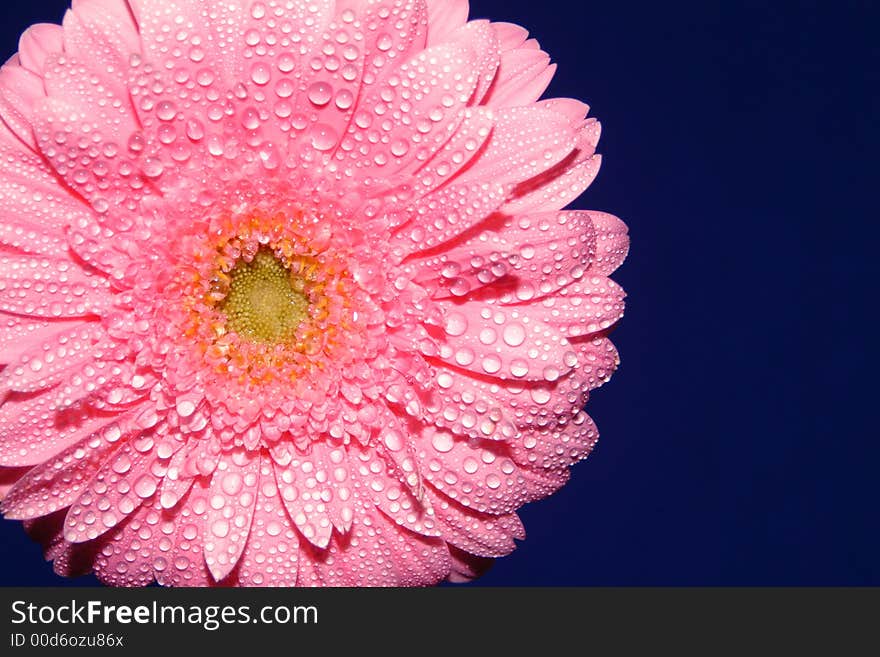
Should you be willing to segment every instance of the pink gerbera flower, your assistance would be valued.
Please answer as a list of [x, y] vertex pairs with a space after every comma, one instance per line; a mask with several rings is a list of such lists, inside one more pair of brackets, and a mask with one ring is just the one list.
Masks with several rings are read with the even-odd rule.
[[508, 554], [524, 532], [515, 510], [558, 489], [597, 440], [596, 427], [582, 410], [589, 391], [608, 379], [619, 360], [606, 334], [623, 313], [623, 290], [606, 277], [623, 261], [628, 245], [625, 225], [608, 213], [559, 210], [585, 190], [597, 172], [599, 126], [581, 102], [567, 99], [538, 100], [555, 72], [547, 56], [520, 26], [468, 20], [466, 0], [75, 0], [62, 25], [36, 25], [23, 34], [19, 52], [0, 71], [0, 375], [0, 479], [5, 517], [25, 520], [62, 575], [90, 570], [113, 585], [421, 585], [476, 576], [490, 558]]

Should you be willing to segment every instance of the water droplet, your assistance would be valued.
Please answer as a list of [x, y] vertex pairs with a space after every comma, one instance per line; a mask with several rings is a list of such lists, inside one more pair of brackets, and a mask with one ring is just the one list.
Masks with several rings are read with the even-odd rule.
[[432, 446], [439, 452], [446, 453], [452, 450], [454, 446], [452, 434], [442, 431], [437, 430], [432, 437]]
[[484, 345], [492, 345], [497, 339], [497, 333], [492, 327], [486, 327], [481, 330], [479, 334], [479, 338], [480, 342]]
[[386, 32], [378, 36], [376, 44], [377, 48], [381, 51], [386, 52], [392, 48], [393, 44], [393, 39]]
[[307, 94], [310, 101], [317, 106], [322, 106], [327, 104], [332, 97], [332, 88], [327, 82], [314, 82], [308, 89]]
[[135, 493], [142, 498], [147, 498], [155, 493], [157, 486], [155, 479], [148, 475], [143, 475], [135, 482], [134, 487]]
[[484, 357], [482, 361], [482, 367], [485, 372], [491, 374], [497, 373], [501, 368], [501, 359], [497, 355], [491, 354]]
[[271, 69], [267, 64], [260, 62], [253, 65], [251, 69], [251, 79], [258, 85], [267, 85], [271, 78]]
[[292, 81], [288, 78], [282, 78], [275, 84], [275, 92], [278, 97], [283, 98], [288, 98], [293, 95], [295, 89]]
[[145, 140], [143, 134], [139, 132], [134, 132], [131, 136], [128, 141], [128, 147], [132, 152], [136, 153], [140, 153], [144, 148], [145, 144]]
[[401, 435], [397, 431], [389, 430], [383, 437], [384, 442], [388, 449], [392, 451], [399, 451], [403, 446], [403, 441]]
[[528, 363], [522, 359], [515, 359], [510, 362], [510, 370], [513, 375], [517, 377], [523, 377], [527, 375], [529, 371]]
[[337, 140], [337, 135], [332, 127], [322, 124], [317, 124], [312, 127], [311, 134], [311, 144], [316, 150], [323, 151], [327, 151], [333, 148]]
[[281, 72], [285, 73], [289, 73], [294, 70], [296, 64], [296, 60], [291, 54], [287, 53], [283, 53], [278, 60], [278, 67]]
[[131, 466], [131, 460], [127, 455], [123, 454], [113, 462], [112, 468], [114, 472], [118, 474], [122, 474], [127, 473]]
[[249, 130], [254, 130], [258, 128], [260, 124], [260, 119], [258, 111], [254, 108], [246, 108], [242, 114], [242, 125]]
[[354, 96], [350, 91], [346, 90], [341, 90], [337, 95], [335, 101], [337, 108], [344, 111], [349, 109], [353, 105], [354, 101]]
[[204, 127], [200, 121], [196, 119], [190, 119], [187, 123], [187, 133], [188, 138], [194, 141], [199, 141], [205, 136]]
[[176, 115], [176, 107], [174, 103], [170, 101], [162, 101], [157, 105], [156, 114], [159, 119], [163, 121], [170, 121], [174, 119]]
[[544, 379], [550, 382], [556, 381], [559, 377], [560, 373], [559, 369], [553, 366], [548, 366], [543, 369], [542, 375], [543, 374]]
[[525, 330], [521, 324], [517, 323], [508, 323], [503, 330], [503, 340], [508, 346], [515, 347], [520, 346], [525, 340]]
[[467, 331], [468, 325], [467, 319], [463, 314], [456, 312], [450, 312], [446, 317], [445, 331], [451, 336], [458, 336], [462, 335]]
[[157, 158], [146, 158], [143, 164], [143, 171], [146, 176], [151, 178], [155, 178], [163, 174], [164, 169], [164, 164]]
[[196, 75], [196, 80], [198, 84], [204, 87], [210, 86], [214, 82], [215, 78], [214, 72], [210, 69], [204, 68], [199, 71]]
[[224, 475], [221, 481], [221, 488], [226, 494], [231, 496], [236, 495], [240, 492], [243, 486], [243, 477], [237, 472], [231, 472], [225, 475]]
[[194, 413], [196, 406], [194, 402], [188, 399], [179, 399], [176, 405], [177, 413], [182, 417], [189, 417]]

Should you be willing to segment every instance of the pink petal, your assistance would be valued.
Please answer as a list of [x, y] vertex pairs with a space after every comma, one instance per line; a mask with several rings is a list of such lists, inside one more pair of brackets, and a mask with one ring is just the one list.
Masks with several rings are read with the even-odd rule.
[[456, 547], [449, 545], [451, 561], [451, 571], [447, 579], [450, 583], [464, 583], [469, 582], [485, 574], [494, 563], [494, 558], [488, 557], [479, 557], [468, 553]]
[[[144, 57], [160, 70], [172, 70], [179, 67], [187, 69], [203, 62], [211, 66], [221, 77], [229, 89], [243, 77], [243, 52], [238, 41], [245, 31], [244, 26], [249, 18], [243, 3], [211, 0], [196, 2], [192, 0], [128, 0], [140, 32]], [[176, 47], [176, 39], [182, 30], [187, 41], [182, 47]]]
[[111, 586], [134, 587], [146, 586], [154, 582], [154, 564], [168, 568], [167, 560], [158, 554], [157, 544], [161, 536], [161, 511], [154, 502], [145, 504], [118, 526], [109, 531], [97, 541], [98, 550], [94, 563], [95, 574], [102, 583]]
[[89, 77], [82, 77], [75, 61], [65, 60], [64, 64], [51, 64], [46, 83], [49, 96], [35, 112], [33, 125], [39, 148], [52, 166], [68, 185], [89, 201], [96, 210], [103, 213], [108, 212], [111, 204], [124, 206], [124, 202], [134, 194], [131, 179], [121, 174], [127, 169], [115, 160], [94, 162], [96, 146], [99, 152], [117, 152], [127, 145], [129, 136], [137, 129], [136, 119], [127, 98], [120, 98], [112, 89], [93, 88]]
[[46, 515], [71, 505], [86, 489], [109, 453], [116, 448], [119, 439], [133, 431], [128, 418], [123, 417], [92, 434], [88, 439], [88, 445], [75, 444], [29, 471], [10, 491], [0, 507], [7, 518], [26, 519]]
[[422, 167], [415, 175], [420, 183], [419, 193], [423, 195], [434, 191], [444, 183], [451, 180], [475, 158], [490, 135], [495, 123], [492, 111], [478, 106], [464, 110], [462, 121], [455, 133]]
[[61, 26], [53, 24], [37, 24], [26, 30], [20, 38], [18, 55], [22, 66], [37, 75], [42, 77], [47, 59], [52, 55], [63, 52], [63, 31]]
[[[383, 97], [389, 92], [386, 78], [404, 62], [424, 47], [427, 28], [425, 3], [417, 0], [401, 0], [388, 6], [376, 0], [355, 0], [348, 2], [337, 2], [335, 9], [337, 21], [333, 30], [346, 33], [353, 48], [343, 49], [343, 57], [348, 53], [350, 61], [339, 69], [339, 75], [309, 72], [307, 84], [303, 85], [297, 98], [300, 102], [298, 115], [308, 119], [310, 125], [295, 148], [305, 160], [313, 159], [315, 152], [331, 154], [335, 151], [338, 159], [345, 159], [344, 149], [337, 148], [348, 131], [347, 141], [355, 142], [361, 138], [364, 117], [380, 104], [384, 105]], [[321, 46], [313, 48], [314, 55], [307, 58], [322, 61], [326, 59]], [[361, 118], [358, 122], [351, 120], [359, 109]], [[353, 27], [359, 20], [360, 26], [356, 33]], [[369, 158], [381, 156], [377, 152]]]
[[556, 327], [568, 338], [577, 337], [594, 334], [608, 329], [623, 316], [625, 293], [621, 287], [608, 278], [597, 276], [589, 276], [574, 283], [554, 294], [545, 297], [531, 307], [531, 315], [552, 326]]
[[472, 262], [477, 259], [494, 267], [502, 263], [504, 274], [511, 278], [511, 286], [495, 286], [486, 290], [488, 299], [504, 304], [525, 302], [549, 294], [583, 278], [594, 257], [596, 240], [591, 216], [583, 210], [515, 216], [497, 216], [484, 224], [482, 231], [473, 233], [449, 249], [445, 257], [452, 262]]
[[[48, 101], [44, 101], [35, 114], [34, 126], [41, 148], [50, 160], [56, 160], [50, 154], [62, 149], [69, 156], [72, 149], [81, 158], [97, 143], [104, 142], [112, 143], [118, 147], [126, 144], [128, 138], [139, 126], [131, 103], [127, 84], [117, 79], [106, 77], [102, 69], [98, 72], [91, 71], [91, 58], [83, 61], [69, 55], [53, 55], [45, 63], [44, 80]], [[69, 140], [57, 144], [57, 133], [49, 136], [39, 134], [47, 125], [69, 134]], [[87, 143], [78, 145], [80, 133], [86, 133]], [[79, 187], [83, 184], [73, 180]]]
[[[581, 392], [567, 384], [567, 378], [554, 383], [509, 381], [486, 377], [476, 377], [467, 372], [438, 363], [436, 367], [436, 386], [424, 412], [424, 419], [461, 436], [479, 439], [509, 441], [519, 438], [522, 431], [530, 431], [534, 426], [554, 425], [570, 417], [572, 413], [583, 401]], [[573, 371], [568, 377], [577, 377], [577, 371]]]
[[399, 228], [392, 239], [392, 245], [398, 246], [406, 253], [422, 251], [447, 241], [465, 232], [485, 219], [501, 204], [505, 195], [503, 189], [490, 183], [474, 182], [466, 185], [457, 184], [446, 187], [415, 203], [407, 213], [414, 219]]
[[[400, 475], [393, 466], [371, 449], [362, 449], [354, 461], [354, 471], [358, 477], [358, 497], [363, 500], [369, 500], [392, 521], [405, 528], [424, 536], [438, 536], [433, 510], [423, 495], [418, 498], [413, 492], [400, 482]], [[410, 458], [409, 472], [416, 473], [416, 462]]]
[[[505, 22], [493, 22], [492, 24], [498, 38], [500, 47], [505, 52], [510, 51], [523, 46], [528, 38], [529, 34], [527, 30], [521, 26]], [[538, 43], [533, 40], [532, 43], [536, 47]]]
[[187, 465], [192, 463], [190, 459], [193, 453], [197, 451], [202, 441], [198, 439], [190, 439], [179, 449], [175, 452], [168, 464], [167, 471], [161, 482], [159, 493], [159, 503], [163, 509], [168, 510], [174, 509], [187, 494], [198, 476], [199, 472], [188, 470]]
[[0, 315], [0, 363], [9, 363], [17, 358], [19, 353], [32, 348], [48, 338], [69, 329], [83, 325], [82, 320], [64, 321], [55, 321], [20, 317], [9, 315]]
[[431, 46], [448, 40], [453, 33], [467, 22], [469, 10], [469, 0], [427, 0], [428, 14], [428, 26], [427, 45]]
[[312, 447], [312, 457], [317, 471], [323, 470], [332, 484], [322, 491], [322, 498], [329, 498], [325, 503], [327, 517], [338, 532], [345, 533], [350, 529], [352, 520], [354, 515], [353, 496], [349, 457], [347, 451], [336, 445], [316, 443]]
[[491, 180], [497, 183], [518, 183], [538, 175], [551, 168], [570, 154], [577, 142], [577, 137], [567, 117], [551, 109], [534, 106], [497, 109], [495, 113], [496, 126], [483, 153], [459, 178], [460, 181]]
[[570, 160], [566, 160], [550, 170], [523, 185], [514, 192], [513, 199], [504, 205], [504, 210], [512, 214], [518, 214], [556, 210], [564, 207], [581, 195], [589, 186], [597, 176], [601, 163], [601, 155], [590, 155], [592, 149], [584, 150], [578, 149], [572, 153]]
[[299, 586], [327, 585], [332, 586], [422, 586], [435, 583], [445, 578], [450, 571], [450, 558], [445, 544], [441, 539], [423, 537], [403, 530], [382, 515], [377, 509], [366, 506], [358, 512], [350, 533], [342, 543], [332, 542], [325, 554], [319, 556], [305, 550], [300, 566]]
[[444, 540], [467, 553], [484, 557], [498, 557], [507, 555], [514, 550], [516, 546], [513, 539], [525, 539], [525, 531], [519, 518], [515, 513], [504, 515], [488, 515], [464, 507], [432, 490], [429, 494], [436, 509], [438, 520], [442, 529]]
[[553, 423], [522, 434], [516, 440], [511, 442], [511, 458], [520, 465], [537, 471], [549, 471], [562, 472], [572, 465], [587, 457], [597, 442], [599, 433], [592, 419], [582, 411], [577, 411], [563, 423]]
[[112, 299], [106, 279], [90, 274], [68, 261], [39, 258], [0, 257], [0, 289], [5, 290], [0, 302], [0, 310], [8, 312], [48, 318], [83, 317], [93, 314], [99, 314], [108, 308]]
[[75, 3], [74, 8], [65, 14], [63, 23], [64, 49], [67, 56], [78, 62], [101, 64], [89, 66], [91, 75], [113, 89], [117, 98], [127, 98], [131, 56], [140, 52], [140, 38], [135, 24], [125, 2], [108, 3], [101, 0], [88, 0]]
[[525, 106], [539, 99], [549, 85], [556, 71], [556, 64], [550, 64], [550, 56], [535, 47], [522, 46], [516, 49], [501, 52], [500, 63], [495, 81], [484, 101], [485, 104], [493, 108]]
[[287, 587], [296, 586], [297, 582], [300, 540], [288, 517], [274, 481], [270, 463], [264, 458], [261, 467], [260, 488], [246, 545], [239, 562], [236, 573], [237, 585], [242, 586], [264, 586]]
[[204, 587], [216, 584], [206, 565], [204, 555], [204, 537], [206, 526], [210, 485], [207, 480], [197, 479], [187, 495], [175, 509], [164, 514], [161, 529], [163, 536], [158, 540], [159, 553], [165, 561], [160, 568], [153, 567], [157, 582], [164, 586]]
[[[374, 176], [378, 165], [384, 177], [407, 179], [412, 171], [441, 147], [454, 133], [463, 119], [463, 110], [475, 90], [478, 78], [472, 64], [471, 48], [467, 45], [443, 44], [420, 52], [412, 59], [402, 64], [399, 69], [399, 83], [396, 88], [389, 85], [381, 90], [374, 101], [368, 97], [362, 105], [373, 114], [359, 115], [349, 128], [349, 135], [353, 142], [350, 158], [354, 158], [354, 166], [365, 170], [366, 175]], [[369, 127], [380, 127], [387, 135], [386, 143], [371, 143]], [[369, 126], [362, 128], [367, 123], [359, 119], [369, 115]], [[420, 72], [431, 69], [434, 74], [427, 76]], [[403, 107], [412, 107], [408, 112]]]
[[375, 93], [393, 72], [403, 63], [425, 48], [427, 39], [428, 25], [428, 10], [424, 0], [396, 0], [389, 4], [384, 0], [347, 0], [337, 2], [337, 14], [346, 22], [346, 10], [350, 7], [355, 9], [355, 18], [359, 18], [366, 29], [364, 37], [365, 66], [364, 80], [374, 80], [372, 93], [365, 89], [364, 96], [370, 106]]
[[[306, 539], [318, 548], [326, 548], [332, 535], [333, 525], [327, 508], [332, 500], [332, 487], [326, 483], [333, 474], [325, 468], [316, 468], [311, 459], [294, 458], [287, 466], [275, 465], [275, 476], [281, 499], [289, 514], [291, 520]], [[348, 475], [343, 465], [346, 480]], [[347, 497], [350, 493], [342, 495]]]
[[0, 464], [7, 466], [26, 466], [37, 465], [86, 438], [115, 421], [115, 416], [78, 409], [59, 411], [53, 406], [51, 393], [25, 396], [15, 395], [7, 397], [0, 408]]
[[[333, 22], [334, 7], [331, 1], [321, 0], [313, 3], [299, 2], [287, 7], [283, 21], [274, 21], [257, 11], [247, 12], [235, 49], [253, 56], [242, 60], [243, 74], [236, 78], [236, 83], [243, 84], [246, 92], [233, 100], [242, 110], [242, 126], [252, 130], [257, 112], [266, 117], [254, 131], [264, 139], [266, 163], [271, 167], [278, 166], [268, 154], [271, 148], [279, 148], [278, 161], [288, 152], [296, 152], [296, 147], [287, 144], [302, 135], [304, 151], [313, 157], [312, 140], [318, 129], [337, 137], [343, 133], [355, 109], [364, 66], [363, 44], [358, 41], [350, 27]], [[278, 43], [287, 44], [291, 38], [283, 29], [295, 25], [297, 42], [287, 47], [266, 49], [266, 44]], [[348, 48], [335, 40], [340, 33], [346, 35]], [[260, 103], [261, 96], [267, 96], [267, 100]], [[289, 129], [292, 123], [297, 125], [297, 129]], [[325, 55], [325, 49], [335, 54]], [[207, 122], [211, 123], [209, 110]], [[299, 123], [306, 122], [311, 128]]]
[[68, 371], [60, 385], [45, 393], [59, 410], [88, 406], [102, 411], [117, 412], [124, 410], [145, 398], [156, 381], [155, 375], [143, 370], [139, 370], [133, 363], [115, 361], [121, 351], [118, 343], [108, 341], [102, 344], [102, 352], [96, 352], [101, 360], [86, 361], [78, 367]]
[[571, 369], [577, 362], [573, 347], [559, 332], [532, 316], [529, 307], [495, 306], [477, 301], [467, 301], [456, 304], [444, 301], [438, 304], [445, 310], [446, 324], [444, 328], [445, 339], [440, 348], [439, 358], [453, 366], [465, 369], [479, 375], [515, 380], [542, 381], [555, 381]]
[[65, 238], [51, 230], [18, 218], [0, 219], [0, 244], [14, 250], [27, 254], [45, 256], [53, 259], [57, 259], [67, 254], [68, 244]]
[[127, 0], [72, 0], [72, 10], [86, 28], [101, 35], [108, 40], [109, 44], [115, 47], [118, 53], [135, 53], [140, 52], [141, 40], [137, 25]]
[[[0, 143], [0, 160], [3, 166], [3, 175], [0, 179], [0, 221], [27, 221], [58, 234], [70, 223], [77, 221], [87, 215], [88, 210], [82, 202], [73, 198], [68, 192], [59, 186], [57, 177], [41, 156], [27, 150], [23, 147]], [[35, 197], [41, 199], [37, 203]]]
[[596, 233], [596, 256], [590, 271], [602, 275], [610, 275], [622, 264], [629, 250], [629, 240], [627, 227], [619, 218], [606, 213], [590, 210], [589, 215], [593, 223]]
[[28, 467], [6, 467], [0, 466], [0, 503], [5, 498], [8, 492], [12, 487], [21, 477], [25, 475], [30, 468]]
[[570, 123], [573, 128], [582, 128], [587, 120], [586, 117], [590, 109], [588, 105], [580, 100], [569, 98], [551, 98], [537, 102], [536, 106], [552, 110], [568, 117]]
[[468, 23], [449, 36], [449, 41], [467, 46], [472, 51], [473, 67], [478, 76], [478, 82], [470, 103], [474, 105], [480, 104], [493, 82], [496, 76], [500, 61], [500, 49], [497, 36], [489, 21], [481, 20]]
[[[133, 286], [138, 275], [144, 274], [140, 268], [132, 268], [131, 265], [143, 246], [127, 236], [124, 230], [115, 231], [114, 240], [103, 239], [102, 224], [128, 220], [126, 211], [122, 209], [107, 215], [103, 215], [100, 219], [95, 214], [90, 214], [78, 220], [70, 229], [67, 236], [69, 249], [81, 260], [94, 269], [116, 281], [123, 281]], [[96, 205], [107, 203], [106, 198], [98, 195], [95, 199]]]
[[511, 513], [523, 504], [538, 497], [531, 494], [523, 470], [516, 465], [506, 452], [506, 447], [494, 441], [481, 441], [470, 439], [462, 439], [445, 430], [427, 426], [416, 439], [418, 459], [428, 482], [447, 497], [464, 506], [493, 515], [503, 515]]
[[573, 339], [572, 343], [577, 352], [580, 365], [579, 370], [579, 375], [585, 382], [587, 389], [594, 389], [600, 387], [609, 380], [620, 363], [620, 359], [617, 350], [612, 342], [606, 337], [601, 335], [590, 337], [586, 339]]
[[53, 386], [62, 381], [70, 371], [100, 355], [99, 343], [106, 335], [103, 328], [95, 322], [81, 324], [75, 327], [63, 330], [30, 347], [21, 349], [16, 359], [10, 362], [0, 375], [0, 389], [7, 389], [19, 392], [34, 392]]
[[488, 257], [467, 253], [462, 249], [454, 249], [450, 251], [444, 250], [429, 256], [411, 260], [410, 266], [414, 271], [413, 279], [434, 299], [443, 299], [463, 297], [486, 286], [494, 287], [509, 274], [510, 268], [502, 254], [492, 254]]
[[142, 505], [153, 498], [167, 466], [153, 449], [154, 441], [152, 437], [142, 436], [128, 441], [119, 448], [102, 466], [69, 509], [65, 522], [64, 534], [67, 541], [76, 543], [94, 540], [122, 522]]
[[0, 116], [5, 124], [23, 144], [32, 150], [36, 150], [36, 142], [32, 128], [34, 106], [45, 98], [45, 92], [42, 78], [36, 74], [22, 67], [15, 65], [4, 65], [0, 71]]
[[261, 457], [249, 458], [243, 452], [222, 456], [211, 482], [208, 510], [206, 520], [204, 549], [205, 561], [215, 581], [221, 581], [234, 569], [246, 545], [254, 512], [259, 487]]
[[77, 577], [91, 572], [98, 548], [94, 543], [84, 544], [71, 544], [63, 539], [63, 528], [64, 512], [57, 512], [48, 516], [26, 521], [24, 525], [29, 535], [44, 546], [45, 559], [54, 561], [53, 568], [56, 574], [66, 577]]

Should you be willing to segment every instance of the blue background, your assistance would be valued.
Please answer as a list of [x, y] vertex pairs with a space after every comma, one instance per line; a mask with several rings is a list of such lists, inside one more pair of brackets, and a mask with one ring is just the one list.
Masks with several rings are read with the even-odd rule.
[[[876, 293], [877, 154], [878, 68], [876, 34], [880, 13], [866, 2], [596, 2], [472, 0], [472, 15], [526, 25], [560, 67], [549, 94], [585, 99], [603, 123], [603, 168], [598, 180], [574, 206], [611, 211], [629, 222], [632, 240], [631, 256], [615, 277], [629, 292], [627, 315], [614, 337], [624, 363], [609, 385], [595, 392], [588, 409], [599, 425], [603, 438], [590, 459], [574, 468], [572, 480], [559, 494], [521, 510], [530, 537], [512, 555], [498, 561], [481, 585], [880, 585], [877, 470], [880, 463], [876, 417], [877, 370], [869, 350]], [[17, 523], [0, 521], [0, 585], [62, 585]], [[20, 32], [33, 22], [59, 21], [67, 0], [34, 0], [1, 9], [0, 56], [12, 55]], [[91, 577], [68, 582], [75, 585], [95, 583]]]

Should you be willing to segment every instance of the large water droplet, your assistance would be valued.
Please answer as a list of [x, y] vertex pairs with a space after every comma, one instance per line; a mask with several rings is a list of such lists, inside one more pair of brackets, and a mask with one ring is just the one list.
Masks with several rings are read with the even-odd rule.
[[316, 82], [308, 87], [307, 95], [310, 101], [317, 106], [322, 106], [327, 104], [332, 97], [333, 89], [327, 82]]
[[257, 85], [265, 85], [271, 80], [271, 69], [267, 64], [260, 62], [253, 65], [251, 69], [251, 78]]
[[312, 127], [311, 134], [311, 144], [316, 150], [323, 151], [327, 151], [333, 148], [337, 140], [337, 135], [333, 128], [324, 124], [317, 124]]

